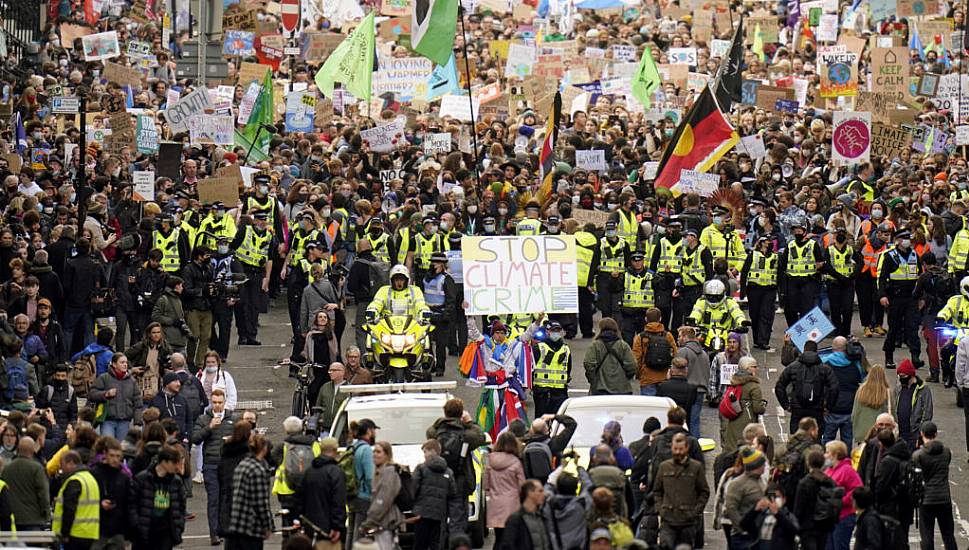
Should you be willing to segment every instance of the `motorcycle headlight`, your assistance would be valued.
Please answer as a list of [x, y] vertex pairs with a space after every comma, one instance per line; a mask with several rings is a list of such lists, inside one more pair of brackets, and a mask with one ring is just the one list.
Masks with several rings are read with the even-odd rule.
[[407, 334], [405, 340], [405, 342], [407, 346], [411, 346], [415, 344], [417, 340], [416, 335], [414, 334]]
[[405, 346], [405, 343], [407, 339], [404, 335], [393, 335], [389, 338], [391, 339], [391, 347], [394, 352], [402, 352]]
[[391, 335], [385, 333], [381, 335], [381, 343], [386, 346], [390, 346], [392, 343], [392, 339]]

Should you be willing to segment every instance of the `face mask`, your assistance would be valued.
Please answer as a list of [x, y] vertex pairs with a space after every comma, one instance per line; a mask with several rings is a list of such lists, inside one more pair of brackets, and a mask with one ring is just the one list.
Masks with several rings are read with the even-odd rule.
[[610, 238], [613, 237], [617, 236], [617, 231], [615, 230], [609, 230], [605, 231], [605, 236]]
[[604, 204], [600, 202], [596, 202], [595, 204], [594, 202], [594, 208], [598, 209], [602, 209], [603, 205]]
[[871, 217], [877, 219], [881, 218], [883, 213], [881, 209], [872, 209], [871, 212]]
[[36, 141], [37, 141], [41, 140], [43, 136], [41, 132], [33, 132], [32, 134], [32, 138]]
[[826, 458], [824, 463], [824, 467], [827, 468], [831, 468], [835, 465], [834, 460], [830, 458]]
[[69, 202], [74, 203], [76, 202], [76, 197], [77, 199], [76, 193], [72, 193], [69, 198]]
[[759, 215], [758, 214], [756, 208], [752, 208], [749, 208], [748, 212], [751, 217]]
[[900, 384], [904, 385], [908, 385], [911, 379], [911, 377], [907, 376], [899, 376], [899, 380]]
[[438, 232], [438, 226], [434, 225], [431, 225], [429, 228], [428, 233], [430, 234], [434, 234]]
[[214, 210], [212, 213], [214, 218], [217, 219], [221, 219], [224, 215], [225, 212], [222, 210]]
[[62, 67], [66, 67], [68, 64], [68, 60], [66, 59], [60, 59], [59, 61], [59, 65]]
[[383, 233], [383, 227], [381, 227], [381, 226], [376, 224], [371, 226], [370, 231], [371, 236], [376, 237]]
[[52, 386], [56, 389], [63, 389], [67, 387], [67, 380], [52, 380], [51, 382]]
[[506, 208], [499, 208], [498, 211], [499, 215], [504, 216], [508, 214], [508, 209]]
[[910, 239], [902, 239], [899, 246], [903, 249], [907, 250], [911, 248], [912, 243]]
[[666, 228], [663, 226], [657, 226], [656, 228], [656, 232], [658, 235], [662, 235], [666, 234]]
[[720, 225], [724, 222], [722, 216], [714, 216], [712, 221], [714, 225]]
[[446, 232], [450, 230], [450, 223], [446, 221], [442, 221], [440, 225], [441, 230]]
[[774, 173], [771, 178], [773, 181], [778, 182], [781, 180], [781, 174], [779, 173]]
[[491, 233], [495, 232], [496, 228], [497, 227], [493, 224], [485, 224], [484, 227], [485, 231]]
[[47, 206], [45, 207], [44, 208], [44, 212], [47, 214], [51, 214], [53, 211], [53, 207]]
[[795, 135], [793, 139], [795, 143], [799, 143], [802, 141], [802, 137], [797, 135]]
[[670, 128], [664, 130], [664, 133], [667, 138], [671, 138], [673, 136], [674, 130], [675, 129]]
[[608, 205], [607, 205], [609, 210], [615, 210], [619, 207], [618, 203], [608, 203]]
[[217, 245], [217, 250], [219, 254], [227, 254], [229, 250], [229, 246], [227, 245]]
[[477, 205], [469, 205], [467, 208], [467, 212], [472, 215], [477, 213], [478, 207], [477, 209]]
[[554, 342], [557, 342], [561, 340], [563, 336], [563, 333], [558, 331], [554, 331], [549, 333], [549, 339]]
[[757, 222], [760, 227], [764, 227], [767, 223], [768, 220], [766, 216], [759, 216], [757, 220]]
[[205, 369], [206, 373], [213, 374], [217, 372], [218, 370], [218, 366], [206, 366]]
[[321, 215], [325, 218], [329, 217], [331, 212], [330, 208], [324, 208], [320, 210]]
[[258, 188], [259, 193], [262, 194], [268, 194], [269, 191], [269, 187], [265, 185], [260, 185]]
[[839, 244], [843, 244], [847, 239], [847, 235], [843, 233], [838, 233], [836, 236], [836, 240]]
[[800, 241], [801, 240], [805, 237], [805, 234], [802, 232], [798, 232], [793, 234], [795, 239]]
[[572, 196], [572, 204], [574, 205], [578, 205], [580, 202], [580, 196], [576, 195]]

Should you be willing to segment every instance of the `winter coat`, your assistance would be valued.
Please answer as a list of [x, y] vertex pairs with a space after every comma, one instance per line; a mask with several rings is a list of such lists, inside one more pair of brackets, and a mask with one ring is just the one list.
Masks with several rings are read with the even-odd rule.
[[[129, 366], [134, 367], [145, 367], [150, 347], [143, 339], [130, 347], [124, 352], [129, 361]], [[163, 340], [158, 347], [159, 378], [162, 374], [161, 367], [168, 364], [173, 351], [167, 341]]]
[[688, 457], [682, 464], [672, 459], [666, 460], [660, 464], [656, 478], [652, 486], [652, 492], [662, 522], [675, 526], [684, 526], [696, 523], [701, 516], [710, 495], [703, 464]]
[[50, 522], [51, 518], [51, 510], [48, 478], [43, 465], [36, 459], [17, 456], [11, 461], [5, 463], [2, 473], [2, 480], [7, 484], [8, 496], [14, 516], [16, 525], [21, 529], [26, 526], [40, 527]]
[[221, 423], [213, 428], [208, 427], [214, 418], [212, 411], [208, 410], [196, 419], [191, 436], [192, 444], [202, 445], [203, 459], [203, 464], [211, 466], [220, 464], [222, 457], [222, 451], [227, 437], [233, 433], [236, 419], [232, 410], [225, 409]]
[[[805, 351], [797, 360], [786, 367], [782, 373], [775, 387], [775, 395], [784, 410], [805, 410], [812, 411], [823, 410], [831, 406], [837, 399], [839, 391], [838, 380], [829, 366], [822, 363], [817, 352]], [[815, 383], [815, 388], [806, 388], [810, 371], [816, 371], [813, 376]], [[815, 398], [810, 402], [803, 401], [801, 393], [811, 393]]]
[[40, 409], [50, 408], [54, 416], [55, 422], [58, 426], [65, 427], [71, 422], [76, 420], [78, 411], [77, 396], [71, 385], [67, 384], [62, 388], [56, 388], [48, 383], [39, 393], [36, 397], [36, 407]]
[[813, 471], [798, 481], [793, 510], [801, 528], [801, 533], [815, 533], [820, 532], [821, 526], [817, 525], [814, 519], [817, 503], [818, 494], [822, 487], [835, 487], [834, 481], [823, 473], [819, 471]]
[[475, 474], [472, 459], [472, 452], [486, 443], [486, 439], [481, 427], [474, 423], [464, 423], [458, 418], [439, 418], [431, 427], [426, 430], [427, 439], [437, 439], [439, 433], [444, 430], [458, 430], [463, 432], [463, 437], [468, 446], [468, 454], [465, 460], [463, 471], [454, 471], [455, 482], [460, 495], [469, 495], [475, 490]]
[[577, 428], [577, 422], [571, 417], [567, 415], [555, 415], [554, 421], [560, 426], [556, 431], [556, 435], [552, 436], [544, 433], [527, 433], [522, 440], [523, 446], [533, 442], [543, 442], [548, 445], [553, 457], [561, 457]]
[[697, 386], [689, 382], [688, 378], [684, 376], [671, 376], [669, 379], [658, 384], [656, 395], [662, 397], [669, 397], [673, 399], [678, 406], [689, 412], [692, 408], [697, 399], [703, 398], [698, 393]]
[[445, 521], [448, 517], [449, 504], [458, 496], [453, 474], [448, 467], [446, 462], [441, 456], [432, 456], [422, 464], [418, 465], [413, 475], [414, 489], [414, 497], [413, 514], [422, 518], [439, 521]]
[[488, 454], [482, 483], [486, 491], [487, 505], [487, 528], [504, 528], [507, 518], [518, 509], [520, 503], [517, 491], [525, 480], [524, 472], [521, 459], [513, 454], [502, 452], [493, 452]]
[[229, 522], [225, 529], [229, 535], [242, 535], [250, 537], [262, 537], [264, 533], [273, 530], [274, 524], [271, 508], [271, 488], [273, 481], [273, 470], [264, 459], [250, 456], [241, 461], [234, 471], [232, 480], [233, 492], [229, 508]]
[[554, 550], [585, 550], [587, 541], [587, 528], [586, 519], [588, 511], [592, 506], [591, 490], [592, 482], [587, 471], [583, 468], [579, 467], [577, 471], [580, 484], [579, 495], [563, 495], [557, 494], [556, 480], [563, 470], [561, 465], [550, 475], [545, 487], [546, 498], [542, 511], [552, 545]]
[[184, 266], [181, 271], [181, 275], [184, 280], [184, 289], [181, 297], [185, 311], [209, 311], [211, 308], [210, 298], [208, 294], [208, 286], [213, 280], [211, 273], [207, 265], [203, 267], [196, 262], [194, 261]]
[[863, 485], [861, 478], [857, 472], [852, 466], [852, 461], [850, 457], [846, 457], [840, 461], [834, 466], [826, 470], [825, 474], [833, 480], [837, 486], [843, 488], [845, 492], [842, 501], [842, 508], [839, 517], [839, 521], [855, 513], [851, 496], [854, 489]]
[[219, 491], [220, 511], [219, 523], [224, 535], [224, 529], [229, 525], [230, 517], [230, 507], [233, 493], [232, 480], [236, 468], [249, 454], [248, 441], [228, 442], [223, 445], [221, 453], [221, 459], [218, 464]]
[[[775, 517], [776, 522], [773, 529], [771, 540], [760, 540], [756, 546], [757, 550], [789, 550], [796, 547], [795, 538], [800, 529], [798, 521], [792, 512], [786, 507], [780, 507]], [[754, 508], [744, 516], [740, 528], [749, 533], [759, 534], [767, 517], [770, 513], [769, 509], [765, 509], [759, 512]]]
[[28, 273], [38, 278], [39, 282], [39, 296], [51, 300], [53, 312], [57, 312], [61, 311], [64, 299], [63, 287], [59, 276], [55, 273], [50, 265], [41, 265], [35, 264], [30, 267]]
[[40, 389], [37, 377], [37, 371], [34, 366], [19, 357], [6, 357], [0, 363], [0, 403], [4, 408], [9, 410], [12, 404], [9, 402], [9, 398], [6, 393], [9, 386], [9, 370], [19, 365], [22, 367], [27, 379], [27, 390], [31, 396], [36, 395]]
[[535, 530], [531, 526], [547, 523], [540, 509], [537, 513], [527, 512], [524, 508], [520, 508], [508, 518], [500, 546], [493, 550], [540, 550], [535, 547], [533, 540], [533, 535], [543, 538], [551, 549], [552, 534], [542, 529]]
[[638, 372], [637, 364], [631, 348], [615, 332], [606, 330], [601, 332], [599, 336], [587, 350], [583, 363], [587, 379], [590, 385], [589, 395], [601, 395], [632, 394], [631, 380]]
[[637, 362], [638, 376], [638, 382], [641, 387], [662, 382], [667, 380], [668, 364], [661, 370], [655, 370], [646, 366], [646, 358], [650, 337], [663, 336], [670, 347], [670, 358], [674, 357], [678, 351], [675, 338], [670, 332], [666, 331], [664, 325], [659, 322], [650, 322], [645, 325], [644, 331], [634, 336], [632, 350]]
[[709, 363], [708, 376], [708, 384], [707, 388], [708, 392], [707, 398], [711, 403], [718, 404], [720, 401], [724, 392], [729, 384], [721, 384], [723, 368], [726, 365], [738, 365], [740, 359], [749, 355], [746, 351], [741, 348], [740, 352], [734, 357], [728, 357], [727, 352], [723, 351], [716, 354], [712, 362]]
[[854, 534], [855, 538], [854, 550], [883, 550], [884, 546], [883, 535], [883, 531], [884, 525], [877, 511], [873, 509], [867, 509], [857, 517]]
[[188, 428], [186, 437], [190, 437], [192, 428], [195, 421], [209, 405], [208, 399], [201, 383], [197, 378], [188, 371], [183, 370], [175, 373], [179, 376], [180, 385], [179, 396], [185, 400], [187, 406]]
[[[302, 298], [300, 302], [300, 329], [304, 332], [308, 331], [313, 325], [313, 319], [316, 313], [327, 305], [339, 303], [338, 293], [328, 279], [323, 278], [307, 286], [303, 291]], [[335, 320], [335, 315], [333, 311], [328, 312], [331, 322]]]
[[[127, 371], [120, 380], [112, 370], [97, 377], [91, 386], [88, 396], [88, 403], [106, 403], [106, 418], [110, 420], [130, 420], [134, 418], [136, 412], [144, 408], [141, 391], [138, 385]], [[112, 388], [117, 388], [117, 394], [111, 398], [107, 398], [105, 393]]]
[[189, 420], [188, 409], [188, 405], [185, 399], [179, 393], [170, 394], [166, 391], [159, 391], [146, 406], [157, 408], [160, 412], [159, 420], [163, 420], [167, 418], [171, 418], [175, 420], [179, 428], [179, 433], [177, 437], [180, 441], [191, 439], [192, 425]]
[[68, 347], [64, 340], [63, 326], [51, 317], [48, 322], [45, 326], [41, 326], [40, 322], [36, 321], [31, 327], [31, 331], [40, 337], [48, 353], [47, 365], [55, 365], [65, 362], [67, 357]]
[[[743, 429], [750, 423], [757, 422], [758, 416], [766, 411], [766, 406], [759, 379], [745, 370], [739, 370], [731, 377], [731, 385], [742, 385], [741, 400], [742, 410], [739, 416], [731, 421], [721, 417], [721, 445], [724, 452], [734, 451], [743, 441]], [[740, 518], [738, 516], [737, 520], [739, 525]]]
[[189, 334], [184, 333], [181, 328], [185, 323], [185, 314], [180, 297], [173, 289], [166, 289], [164, 293], [155, 304], [151, 314], [151, 321], [160, 323], [164, 331], [166, 340], [172, 348], [177, 349], [187, 347]]
[[91, 298], [97, 288], [107, 288], [107, 279], [102, 265], [89, 256], [79, 256], [66, 261], [64, 271], [63, 286], [66, 297], [65, 304], [68, 308], [89, 310]]
[[909, 523], [912, 507], [905, 495], [903, 485], [905, 464], [911, 460], [912, 456], [908, 444], [903, 440], [898, 440], [885, 454], [876, 466], [872, 487], [875, 499], [875, 507], [880, 513], [888, 515], [904, 523]]
[[821, 361], [831, 368], [837, 382], [837, 396], [828, 405], [828, 412], [835, 414], [850, 414], [853, 409], [854, 398], [858, 388], [865, 379], [865, 375], [860, 364], [848, 358], [845, 352], [836, 351], [824, 357]]
[[[923, 380], [916, 375], [915, 380], [914, 390], [911, 398], [912, 402], [910, 421], [910, 433], [917, 437], [920, 432], [922, 423], [933, 419], [934, 410], [932, 392]], [[892, 411], [897, 423], [899, 421], [898, 414], [898, 408], [901, 391], [896, 391], [894, 397], [894, 406]]]
[[687, 371], [687, 377], [690, 383], [696, 386], [699, 393], [706, 393], [709, 384], [710, 368], [710, 359], [700, 342], [696, 341], [688, 341], [676, 351], [675, 357], [682, 357], [688, 360]]
[[630, 517], [630, 510], [632, 506], [632, 493], [626, 477], [624, 471], [616, 466], [604, 464], [601, 465], [591, 466], [588, 472], [591, 479], [593, 488], [605, 487], [611, 490], [614, 498], [613, 509], [617, 514], [624, 518]]
[[730, 520], [733, 533], [743, 532], [742, 521], [746, 514], [753, 510], [759, 500], [764, 496], [765, 486], [760, 475], [748, 472], [732, 479], [727, 487], [724, 502], [724, 519]]
[[890, 387], [887, 399], [880, 408], [872, 408], [862, 404], [859, 401], [857, 395], [854, 395], [851, 415], [854, 445], [865, 443], [865, 439], [870, 429], [875, 425], [878, 415], [888, 412], [888, 405], [894, 398]]
[[921, 468], [924, 485], [922, 504], [927, 505], [942, 505], [951, 503], [951, 499], [949, 479], [949, 471], [952, 455], [950, 450], [941, 441], [931, 440], [915, 452], [912, 459], [915, 466]]
[[404, 516], [395, 504], [395, 500], [401, 488], [401, 481], [394, 464], [385, 464], [377, 469], [372, 489], [370, 506], [367, 512], [365, 523], [372, 526], [380, 527], [386, 530], [395, 530], [404, 521]]
[[317, 396], [315, 406], [322, 409], [319, 414], [321, 429], [328, 430], [332, 427], [333, 421], [341, 405], [348, 399], [350, 394], [337, 391], [338, 389], [332, 380], [323, 384]]
[[127, 472], [122, 468], [113, 468], [104, 463], [98, 463], [92, 467], [91, 472], [98, 483], [101, 500], [111, 500], [116, 506], [110, 510], [101, 509], [100, 516], [100, 532], [102, 537], [110, 537], [116, 535], [122, 535], [128, 533], [127, 514], [129, 492], [132, 481]]
[[153, 466], [137, 474], [132, 481], [129, 487], [127, 514], [128, 524], [133, 532], [136, 543], [147, 544], [150, 540], [152, 524], [152, 515], [158, 492], [167, 492], [170, 507], [167, 513], [168, 524], [167, 529], [176, 545], [181, 545], [185, 523], [185, 513], [186, 497], [182, 478], [176, 475], [158, 476]]
[[347, 497], [346, 476], [334, 458], [321, 454], [312, 461], [312, 467], [306, 471], [301, 489], [295, 493], [297, 501], [296, 509], [300, 510], [313, 525], [324, 533], [328, 533], [332, 530], [341, 530], [346, 528], [346, 503]]

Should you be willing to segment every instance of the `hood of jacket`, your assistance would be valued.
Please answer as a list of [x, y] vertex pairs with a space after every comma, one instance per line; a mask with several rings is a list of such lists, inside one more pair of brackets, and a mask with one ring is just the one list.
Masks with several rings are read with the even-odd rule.
[[488, 455], [488, 463], [491, 468], [499, 471], [507, 469], [520, 462], [520, 459], [513, 454], [501, 452], [493, 452]]
[[732, 375], [730, 382], [731, 385], [744, 385], [750, 383], [754, 383], [759, 384], [760, 382], [758, 378], [747, 371], [738, 371]]
[[321, 468], [329, 464], [337, 464], [336, 459], [326, 455], [321, 454], [313, 459], [312, 464], [313, 468]]
[[938, 440], [933, 440], [926, 443], [922, 446], [923, 451], [927, 454], [932, 455], [941, 455], [946, 447]]
[[46, 265], [34, 265], [29, 269], [29, 273], [34, 275], [52, 273], [52, 266], [44, 264]]
[[804, 365], [814, 365], [822, 363], [817, 352], [811, 351], [805, 351], [799, 357], [798, 361]]
[[665, 327], [662, 322], [647, 322], [644, 329], [646, 332], [657, 333], [665, 333]]
[[887, 450], [886, 456], [891, 456], [902, 461], [907, 461], [911, 459], [912, 455], [907, 442], [902, 439], [895, 443], [892, 447]]
[[[833, 368], [841, 368], [851, 366], [853, 362], [847, 355], [845, 352], [837, 351], [831, 353], [824, 358], [823, 362], [829, 365]], [[808, 354], [812, 352], [804, 352]]]
[[446, 461], [443, 457], [439, 456], [433, 456], [428, 459], [424, 463], [427, 468], [433, 472], [440, 474], [446, 473], [448, 467]]

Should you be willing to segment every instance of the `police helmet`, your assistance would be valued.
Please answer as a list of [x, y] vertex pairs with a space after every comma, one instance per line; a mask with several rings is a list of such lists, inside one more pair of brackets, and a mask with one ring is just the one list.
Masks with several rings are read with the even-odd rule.
[[711, 305], [715, 306], [720, 304], [724, 301], [726, 289], [724, 283], [719, 280], [716, 279], [705, 282], [703, 288], [704, 299]]
[[964, 276], [960, 282], [960, 291], [963, 296], [969, 298], [969, 276]]
[[403, 277], [405, 280], [405, 284], [409, 284], [410, 276], [407, 267], [403, 265], [398, 264], [391, 269], [389, 275], [390, 280], [393, 281], [395, 277]]

